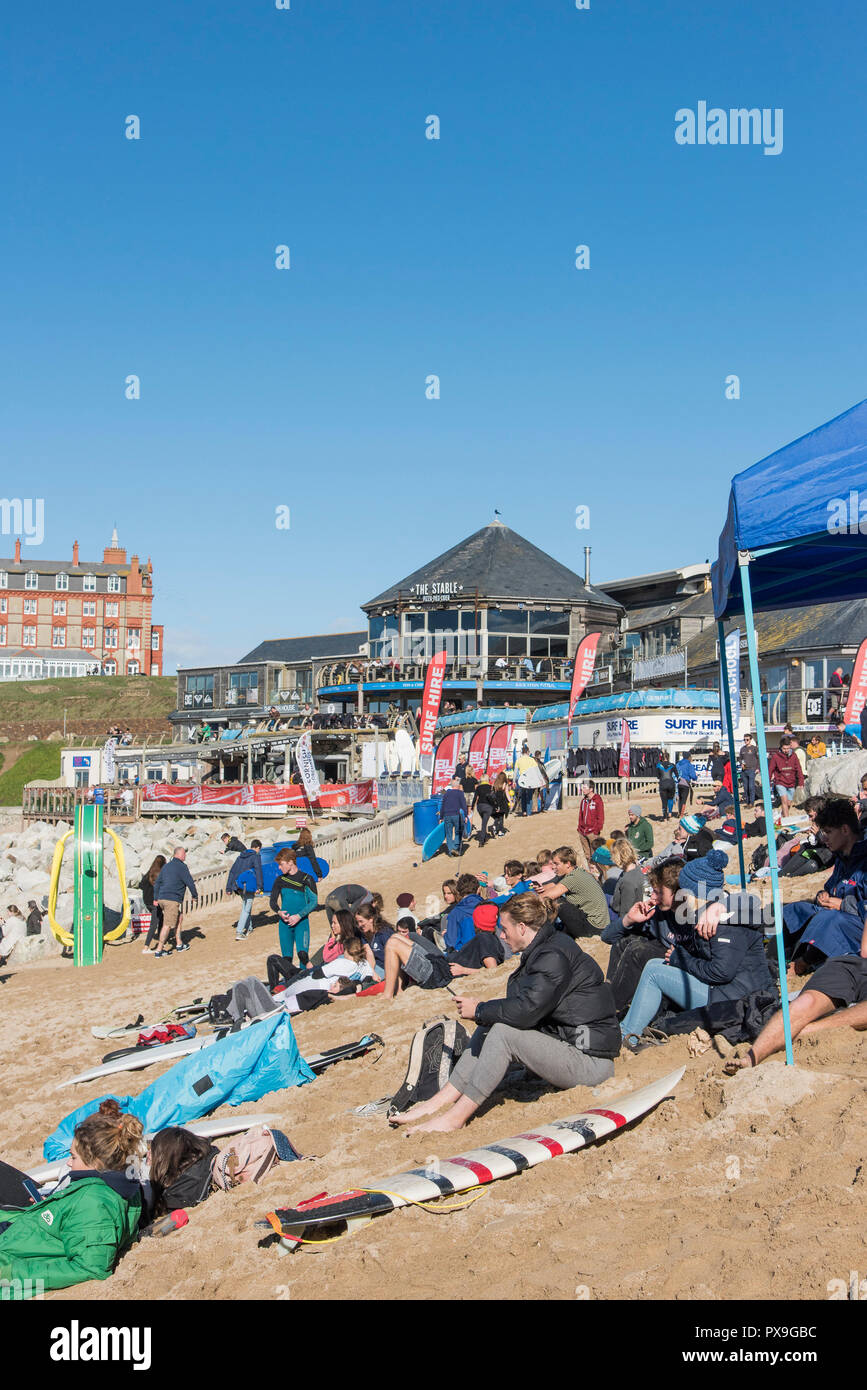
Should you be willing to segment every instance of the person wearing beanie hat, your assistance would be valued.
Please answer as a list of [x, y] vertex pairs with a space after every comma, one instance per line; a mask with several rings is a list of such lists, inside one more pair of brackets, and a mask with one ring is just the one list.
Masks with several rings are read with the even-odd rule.
[[709, 853], [686, 864], [680, 873], [679, 882], [680, 888], [695, 898], [703, 901], [707, 900], [712, 892], [717, 892], [724, 887], [724, 875], [728, 862], [728, 855], [720, 850], [711, 850]]
[[494, 903], [481, 903], [473, 909], [472, 919], [475, 930], [474, 936], [460, 950], [447, 952], [446, 957], [453, 977], [472, 974], [482, 969], [493, 969], [504, 961], [505, 949], [496, 929], [499, 921], [499, 911]]
[[[640, 1050], [642, 1032], [650, 1025], [666, 999], [680, 1009], [694, 1010], [720, 1001], [740, 999], [756, 991], [774, 988], [765, 954], [761, 901], [745, 892], [726, 897], [723, 888], [727, 856], [719, 850], [682, 867], [675, 899], [677, 921], [684, 922], [679, 939], [666, 950], [664, 958], [651, 959], [644, 967], [628, 1011], [620, 1024], [626, 1045], [633, 1051]], [[637, 903], [630, 915], [644, 912], [646, 905]], [[702, 912], [697, 908], [710, 897], [714, 899]]]
[[653, 849], [653, 830], [648, 820], [642, 816], [640, 805], [635, 804], [628, 807], [628, 824], [625, 831], [626, 837], [632, 845], [640, 861], [650, 855]]

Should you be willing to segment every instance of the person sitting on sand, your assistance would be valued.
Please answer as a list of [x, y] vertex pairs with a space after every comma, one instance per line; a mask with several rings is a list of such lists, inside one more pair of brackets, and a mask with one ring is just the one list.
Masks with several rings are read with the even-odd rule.
[[383, 980], [385, 973], [385, 949], [388, 941], [394, 932], [394, 927], [381, 916], [381, 910], [374, 901], [358, 908], [354, 915], [357, 929], [372, 953], [376, 979]]
[[784, 936], [789, 958], [793, 958], [795, 973], [806, 974], [825, 958], [865, 950], [867, 943], [867, 843], [861, 837], [860, 825], [854, 807], [844, 797], [829, 797], [813, 816], [827, 848], [834, 854], [832, 873], [813, 901], [788, 903], [783, 906]]
[[459, 876], [456, 883], [458, 901], [448, 912], [444, 934], [445, 944], [448, 949], [459, 950], [472, 938], [474, 931], [472, 916], [474, 909], [484, 901], [479, 893], [479, 879], [474, 875], [466, 873]]
[[628, 807], [628, 822], [625, 832], [626, 838], [632, 843], [640, 862], [652, 853], [654, 838], [653, 829], [648, 820], [642, 815], [640, 805], [635, 804]]
[[576, 850], [566, 845], [554, 850], [552, 860], [557, 877], [555, 882], [543, 885], [538, 891], [541, 898], [555, 905], [561, 928], [575, 939], [580, 934], [604, 931], [610, 920], [607, 900], [599, 884], [586, 870], [577, 866]]
[[347, 982], [363, 987], [374, 982], [376, 978], [370, 948], [357, 936], [345, 942], [343, 953], [331, 962], [296, 975], [287, 986], [283, 994], [275, 996], [276, 1004], [282, 1003], [292, 1013], [291, 1003], [300, 994], [310, 991], [335, 995], [344, 993], [343, 985]]
[[[845, 955], [829, 959], [813, 973], [809, 982], [789, 1005], [791, 1038], [846, 1026], [859, 1031], [867, 1030], [867, 958], [863, 955]], [[725, 1071], [731, 1076], [740, 1070], [754, 1067], [773, 1054], [783, 1049], [785, 1044], [782, 1009], [772, 1017], [744, 1055], [731, 1058], [725, 1064]]]
[[618, 842], [610, 853], [614, 864], [622, 870], [622, 874], [616, 881], [611, 899], [611, 909], [618, 918], [624, 917], [635, 903], [643, 899], [647, 880], [643, 871], [638, 865], [637, 858], [634, 848], [628, 840], [624, 838]]
[[[27, 1177], [4, 1165], [3, 1185], [0, 1189], [0, 1280], [40, 1281], [45, 1289], [65, 1288], [92, 1279], [104, 1280], [110, 1276], [120, 1255], [134, 1240], [143, 1211], [142, 1184], [132, 1174], [145, 1152], [141, 1121], [121, 1111], [117, 1099], [109, 1098], [101, 1102], [99, 1110], [77, 1124], [66, 1165], [67, 1173], [49, 1195], [37, 1201], [21, 1197], [22, 1187], [27, 1191]], [[10, 1174], [15, 1174], [17, 1183], [11, 1183]]]
[[474, 937], [457, 952], [449, 952], [446, 956], [452, 977], [473, 974], [483, 969], [493, 969], [503, 962], [505, 955], [504, 947], [497, 933], [498, 909], [493, 903], [482, 903], [473, 911]]
[[421, 934], [410, 934], [406, 936], [395, 931], [389, 938], [385, 946], [384, 963], [385, 968], [383, 998], [392, 999], [409, 985], [415, 984], [423, 989], [442, 988], [451, 982], [451, 973], [446, 957], [434, 941]]
[[327, 895], [324, 906], [329, 925], [336, 910], [344, 909], [354, 912], [362, 905], [371, 902], [373, 896], [370, 890], [358, 884], [343, 884], [334, 889]]
[[496, 891], [496, 896], [490, 897], [488, 901], [500, 906], [516, 894], [531, 891], [532, 885], [525, 879], [523, 862], [513, 859], [504, 863], [503, 874], [494, 879], [491, 887]]
[[712, 903], [705, 912], [700, 910], [711, 894], [722, 895], [727, 857], [722, 851], [712, 851], [709, 855], [684, 865], [679, 874], [679, 895], [682, 901], [686, 894], [687, 925], [694, 923], [694, 929], [666, 950], [664, 958], [651, 960], [643, 969], [631, 1003], [621, 1025], [624, 1038], [634, 1051], [645, 1028], [651, 1024], [665, 998], [681, 1009], [691, 1010], [725, 999], [733, 1000], [773, 987], [765, 953], [760, 899], [748, 894], [734, 894]]
[[414, 895], [410, 892], [403, 892], [397, 895], [396, 901], [399, 917], [411, 917], [414, 923], [417, 922], [416, 914], [416, 901]]
[[464, 997], [456, 999], [458, 1015], [479, 1025], [446, 1084], [432, 1099], [392, 1118], [398, 1125], [426, 1120], [410, 1132], [446, 1132], [462, 1128], [501, 1083], [514, 1061], [558, 1089], [597, 1085], [611, 1077], [621, 1044], [610, 987], [604, 982], [600, 968], [568, 935], [555, 929], [547, 906], [535, 893], [518, 895], [501, 911], [499, 929], [508, 947], [522, 955], [521, 963], [508, 980], [506, 998], [485, 1001]]

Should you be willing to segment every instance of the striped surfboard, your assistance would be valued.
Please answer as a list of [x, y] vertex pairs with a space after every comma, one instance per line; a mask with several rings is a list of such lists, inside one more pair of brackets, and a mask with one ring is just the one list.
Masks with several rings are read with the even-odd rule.
[[499, 1143], [483, 1146], [437, 1162], [436, 1167], [417, 1168], [371, 1183], [364, 1188], [333, 1195], [322, 1193], [293, 1209], [283, 1209], [268, 1213], [265, 1223], [281, 1236], [285, 1245], [293, 1249], [313, 1228], [346, 1223], [348, 1227], [406, 1205], [448, 1196], [521, 1172], [551, 1158], [583, 1148], [611, 1134], [642, 1117], [668, 1096], [684, 1075], [684, 1067], [637, 1091], [611, 1101], [611, 1108], [596, 1107], [561, 1120], [541, 1125]]

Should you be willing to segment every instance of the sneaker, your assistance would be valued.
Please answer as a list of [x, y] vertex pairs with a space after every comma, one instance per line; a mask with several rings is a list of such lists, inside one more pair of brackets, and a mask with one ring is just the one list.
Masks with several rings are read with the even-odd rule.
[[176, 951], [181, 952], [189, 950], [190, 948], [188, 944], [182, 944], [176, 947]]
[[168, 956], [172, 953], [168, 951], [158, 951], [153, 953], [155, 958], [163, 958]]

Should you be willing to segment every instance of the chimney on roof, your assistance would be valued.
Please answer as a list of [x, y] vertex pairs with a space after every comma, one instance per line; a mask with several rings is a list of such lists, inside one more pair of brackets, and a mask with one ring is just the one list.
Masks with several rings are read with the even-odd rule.
[[20, 538], [16, 538], [14, 560], [16, 564], [21, 564], [21, 542]]
[[590, 586], [590, 561], [591, 547], [585, 545], [584, 549], [585, 565], [584, 581], [585, 585]]
[[72, 562], [74, 567], [79, 566], [79, 544], [77, 540], [73, 542]]
[[125, 549], [119, 546], [116, 525], [113, 529], [110, 547], [104, 548], [103, 561], [104, 564], [126, 564], [126, 553]]

